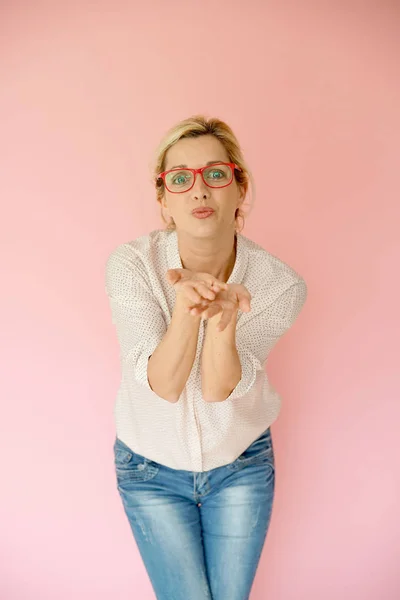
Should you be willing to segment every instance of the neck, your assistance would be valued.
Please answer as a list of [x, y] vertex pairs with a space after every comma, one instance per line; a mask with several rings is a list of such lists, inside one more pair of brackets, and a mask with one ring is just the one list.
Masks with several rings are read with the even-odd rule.
[[179, 252], [183, 268], [198, 272], [207, 272], [223, 282], [227, 282], [235, 264], [237, 239], [234, 231], [213, 239], [207, 238], [194, 238], [190, 236], [186, 236], [184, 232], [177, 232]]

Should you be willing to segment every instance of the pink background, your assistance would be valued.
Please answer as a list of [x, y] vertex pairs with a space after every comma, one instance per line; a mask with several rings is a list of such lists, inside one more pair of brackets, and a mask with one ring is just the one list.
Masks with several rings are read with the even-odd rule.
[[309, 298], [300, 318], [272, 353], [267, 372], [284, 399], [280, 417], [272, 428], [277, 462], [277, 487], [272, 521], [251, 596], [255, 600], [394, 600], [400, 598], [399, 321], [400, 204], [399, 200], [400, 8], [397, 2], [227, 2], [115, 2], [3, 2], [0, 9], [1, 45], [1, 254], [2, 292], [0, 463], [1, 483], [0, 599], [5, 600], [153, 599], [154, 595], [125, 516], [115, 484], [112, 448], [115, 433], [112, 412], [119, 381], [118, 349], [104, 286], [105, 258], [116, 245], [163, 226], [150, 182], [151, 155], [164, 131], [177, 121], [200, 111], [226, 119], [237, 134], [257, 183], [256, 203], [243, 232], [301, 272], [308, 284]]

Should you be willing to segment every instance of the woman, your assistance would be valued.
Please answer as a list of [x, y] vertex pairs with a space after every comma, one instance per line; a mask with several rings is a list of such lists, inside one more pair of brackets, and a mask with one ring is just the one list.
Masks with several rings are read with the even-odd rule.
[[246, 600], [249, 596], [269, 525], [274, 495], [275, 467], [270, 427], [279, 414], [280, 398], [269, 382], [264, 367], [269, 353], [280, 337], [292, 326], [306, 299], [307, 289], [304, 280], [289, 266], [240, 233], [237, 224], [249, 185], [249, 174], [234, 132], [223, 121], [197, 116], [181, 122], [168, 132], [159, 148], [154, 178], [157, 198], [168, 219], [168, 227], [120, 245], [109, 255], [106, 270], [106, 288], [121, 351], [122, 377], [115, 406], [117, 436], [114, 447], [117, 484], [123, 506], [158, 600]]

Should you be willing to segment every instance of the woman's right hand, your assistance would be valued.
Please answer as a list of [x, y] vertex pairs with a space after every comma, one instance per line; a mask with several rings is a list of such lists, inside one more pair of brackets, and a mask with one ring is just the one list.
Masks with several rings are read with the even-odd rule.
[[202, 272], [195, 272], [188, 269], [169, 269], [167, 272], [167, 279], [170, 284], [174, 286], [176, 290], [183, 302], [188, 313], [194, 305], [206, 306], [214, 300], [216, 295], [219, 291], [228, 289], [228, 285], [208, 273]]

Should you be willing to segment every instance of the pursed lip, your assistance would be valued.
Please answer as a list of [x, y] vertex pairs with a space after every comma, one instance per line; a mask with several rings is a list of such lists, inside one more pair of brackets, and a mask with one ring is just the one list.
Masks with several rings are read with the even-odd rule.
[[214, 209], [210, 207], [200, 207], [202, 208], [197, 208], [192, 211], [192, 214], [196, 213], [209, 212], [214, 212]]

